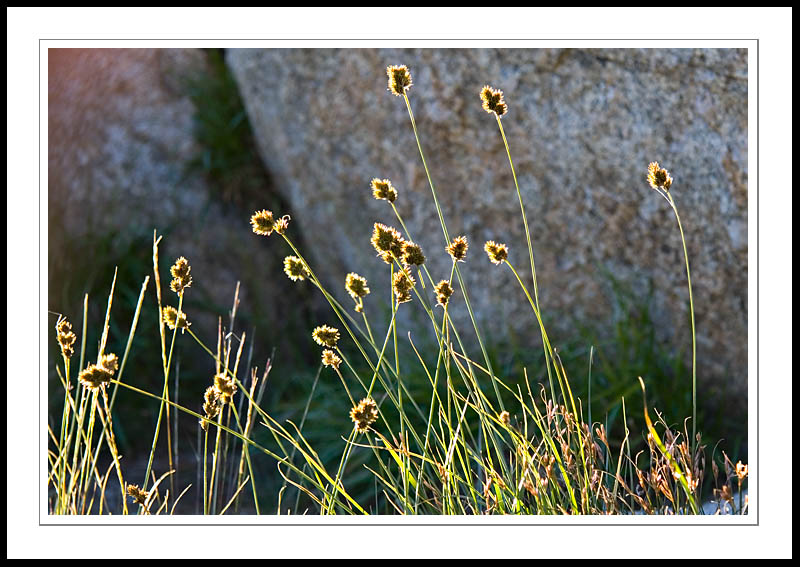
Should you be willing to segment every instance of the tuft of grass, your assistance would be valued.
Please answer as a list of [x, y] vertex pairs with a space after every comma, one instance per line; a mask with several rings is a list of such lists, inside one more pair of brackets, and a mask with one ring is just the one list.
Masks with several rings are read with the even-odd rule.
[[[656, 353], [652, 328], [646, 310], [615, 327], [614, 356], [604, 343], [572, 356], [548, 335], [537, 290], [534, 247], [501, 118], [509, 108], [502, 92], [487, 86], [480, 91], [484, 109], [495, 116], [512, 170], [527, 241], [533, 288], [528, 289], [517, 269], [517, 251], [490, 240], [483, 247], [487, 255], [469, 251], [467, 236], [452, 239], [422, 146], [409, 95], [413, 82], [407, 66], [387, 67], [389, 91], [404, 101], [443, 233], [440, 250], [422, 251], [394, 204], [404, 195], [387, 180], [374, 177], [371, 190], [393, 210], [398, 228], [376, 223], [371, 244], [386, 267], [382, 281], [368, 282], [352, 271], [334, 291], [326, 287], [300, 248], [288, 216], [261, 209], [249, 219], [255, 236], [263, 238], [268, 252], [285, 256], [285, 275], [296, 285], [320, 295], [329, 308], [326, 318], [307, 330], [305, 339], [321, 356], [314, 380], [298, 380], [308, 393], [303, 404], [281, 398], [287, 381], [269, 378], [275, 372], [292, 375], [268, 362], [259, 369], [252, 359], [252, 340], [240, 326], [238, 285], [230, 312], [218, 318], [216, 337], [203, 341], [192, 327], [192, 306], [183, 301], [194, 280], [212, 276], [194, 273], [181, 255], [169, 269], [173, 281], [162, 280], [157, 233], [152, 242], [152, 292], [144, 278], [121, 359], [108, 351], [118, 273], [112, 279], [96, 358], [86, 342], [88, 302], [85, 298], [78, 367], [73, 364], [78, 336], [59, 316], [54, 329], [61, 356], [54, 366], [63, 390], [63, 409], [51, 419], [48, 486], [52, 514], [172, 514], [188, 508], [205, 515], [245, 512], [291, 514], [701, 514], [704, 483], [714, 499], [717, 513], [746, 513], [747, 466], [715, 451], [707, 461], [703, 437], [697, 434], [696, 361], [693, 356], [691, 382], [686, 371], [674, 372], [671, 386], [688, 397], [676, 397], [651, 374], [663, 357]], [[548, 384], [531, 383], [527, 363], [520, 369], [499, 363], [477, 322], [462, 273], [481, 260], [511, 272], [523, 292], [542, 343], [542, 358], [533, 363]], [[158, 409], [144, 471], [134, 470], [122, 459], [116, 435], [120, 420], [116, 393], [132, 392]], [[161, 366], [148, 369], [163, 378], [153, 391], [125, 371], [146, 293], [155, 295]], [[189, 393], [180, 394], [179, 351], [206, 365], [206, 378]], [[651, 183], [673, 207], [684, 240], [667, 172], [651, 165]], [[450, 269], [434, 278], [425, 256], [436, 253], [451, 256]], [[648, 392], [683, 417], [680, 423], [649, 405]], [[451, 316], [453, 309], [467, 309], [471, 325], [461, 330]], [[180, 459], [178, 445], [191, 440], [194, 459]], [[633, 431], [629, 414], [641, 415], [645, 427]], [[408, 311], [415, 331], [398, 328]], [[586, 370], [587, 400], [577, 386]], [[464, 346], [476, 341], [479, 354]], [[141, 484], [129, 480], [143, 472]], [[573, 372], [582, 357], [586, 366]]]

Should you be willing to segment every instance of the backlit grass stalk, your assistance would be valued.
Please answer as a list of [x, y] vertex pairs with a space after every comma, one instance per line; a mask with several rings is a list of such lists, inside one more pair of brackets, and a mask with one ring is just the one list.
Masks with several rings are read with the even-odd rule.
[[691, 446], [693, 455], [696, 447], [697, 425], [696, 398], [696, 333], [694, 308], [690, 269], [686, 241], [679, 214], [670, 190], [673, 180], [666, 169], [660, 168], [658, 162], [652, 162], [648, 168], [648, 181], [653, 189], [665, 199], [673, 210], [678, 226], [681, 238], [685, 262], [690, 308], [690, 316], [692, 336], [692, 433]]

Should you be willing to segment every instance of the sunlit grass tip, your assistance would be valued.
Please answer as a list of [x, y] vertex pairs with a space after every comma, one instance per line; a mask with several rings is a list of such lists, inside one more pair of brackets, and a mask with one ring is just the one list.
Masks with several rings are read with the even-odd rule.
[[171, 330], [175, 330], [177, 328], [184, 330], [188, 328], [191, 324], [187, 319], [185, 312], [178, 313], [178, 310], [171, 306], [165, 306], [162, 311], [163, 320]]
[[466, 236], [458, 236], [452, 240], [452, 241], [446, 248], [447, 253], [452, 257], [454, 261], [464, 261], [468, 250], [468, 242]]
[[396, 201], [398, 194], [396, 190], [389, 179], [383, 179], [373, 178], [371, 181], [371, 190], [372, 188], [374, 198], [380, 200], [385, 200], [391, 203]]
[[180, 295], [186, 288], [190, 287], [192, 283], [191, 268], [188, 261], [185, 257], [182, 256], [178, 258], [170, 269], [173, 279], [171, 282], [170, 287], [172, 291]]
[[332, 348], [336, 348], [340, 335], [339, 330], [327, 325], [322, 325], [315, 328], [312, 332], [312, 337], [318, 345]]
[[310, 272], [303, 260], [296, 256], [291, 255], [284, 258], [284, 273], [293, 281], [302, 281], [311, 276]]
[[394, 66], [387, 67], [388, 83], [388, 90], [397, 96], [403, 96], [408, 89], [412, 86], [412, 79], [408, 67], [404, 65]]
[[378, 414], [378, 408], [376, 402], [370, 398], [365, 398], [360, 401], [358, 405], [350, 410], [350, 415], [351, 419], [354, 423], [356, 428], [359, 433], [366, 433], [371, 425], [377, 420]]
[[651, 187], [656, 190], [663, 190], [668, 191], [670, 188], [673, 180], [669, 173], [666, 169], [660, 167], [658, 162], [651, 162], [648, 166], [648, 171], [647, 180]]
[[507, 105], [504, 99], [503, 92], [500, 90], [494, 89], [487, 85], [483, 87], [480, 93], [480, 97], [482, 101], [482, 106], [485, 111], [489, 113], [494, 113], [497, 117], [501, 117], [507, 113]]
[[491, 262], [497, 265], [499, 265], [508, 259], [508, 249], [507, 245], [493, 241], [487, 241], [484, 248]]

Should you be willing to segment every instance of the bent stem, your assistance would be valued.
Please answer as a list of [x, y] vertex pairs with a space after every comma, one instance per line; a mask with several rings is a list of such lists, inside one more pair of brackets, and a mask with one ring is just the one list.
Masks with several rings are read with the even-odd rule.
[[692, 437], [691, 441], [692, 455], [695, 451], [697, 442], [696, 438], [697, 434], [696, 395], [696, 336], [695, 319], [690, 269], [686, 241], [679, 214], [676, 206], [671, 194], [667, 191], [663, 192], [657, 189], [658, 193], [667, 200], [675, 215], [681, 237], [684, 255], [687, 279], [689, 298], [690, 316], [692, 336]]
[[[525, 231], [529, 255], [534, 292], [535, 305], [538, 312], [541, 312], [538, 293], [538, 286], [536, 274], [534, 257], [531, 238], [524, 206], [508, 143], [501, 121], [500, 116], [495, 115], [496, 120], [503, 140], [515, 185], [518, 198]], [[555, 400], [555, 394], [551, 372], [549, 364], [547, 348], [544, 344], [544, 336], [542, 336], [544, 356], [551, 390], [551, 395]]]

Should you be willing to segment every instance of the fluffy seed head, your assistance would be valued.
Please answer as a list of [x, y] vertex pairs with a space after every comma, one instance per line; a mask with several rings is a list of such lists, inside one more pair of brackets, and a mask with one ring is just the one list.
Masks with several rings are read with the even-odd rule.
[[323, 365], [331, 367], [338, 369], [342, 361], [340, 357], [333, 351], [329, 349], [325, 349], [322, 354], [322, 361]]
[[191, 268], [186, 257], [179, 257], [170, 269], [173, 279], [170, 285], [171, 290], [180, 295], [184, 290], [186, 288], [190, 287], [192, 283], [192, 277], [190, 274]]
[[407, 267], [414, 265], [419, 266], [423, 265], [426, 259], [420, 246], [407, 240], [403, 245], [402, 262]]
[[312, 336], [315, 342], [321, 346], [326, 346], [331, 348], [335, 348], [340, 337], [338, 329], [326, 325], [322, 325], [315, 328], [312, 333]]
[[[219, 390], [214, 386], [209, 386], [204, 393], [204, 400], [203, 409], [207, 418], [210, 420], [215, 418], [219, 413], [223, 404]], [[200, 424], [205, 431], [207, 427], [207, 422], [201, 419]]]
[[442, 280], [434, 287], [437, 299], [437, 303], [442, 306], [446, 307], [448, 303], [450, 298], [454, 292], [454, 290], [448, 280]]
[[647, 180], [651, 187], [656, 190], [662, 189], [666, 191], [670, 189], [673, 180], [666, 169], [660, 167], [658, 162], [651, 162], [648, 167], [648, 171]]
[[133, 500], [137, 504], [143, 507], [146, 505], [146, 502], [149, 495], [148, 491], [142, 490], [138, 485], [126, 484], [126, 492]]
[[386, 200], [392, 203], [397, 199], [397, 192], [390, 180], [374, 178], [371, 182], [371, 186], [374, 198], [381, 200]]
[[492, 88], [487, 85], [481, 91], [480, 96], [484, 110], [489, 113], [495, 113], [497, 117], [502, 117], [507, 111], [507, 106], [504, 100], [503, 92]]
[[182, 312], [179, 314], [177, 309], [171, 306], [167, 306], [163, 308], [162, 313], [163, 320], [171, 330], [175, 330], [176, 327], [183, 330], [187, 328], [192, 324], [187, 321], [186, 314]]
[[250, 220], [254, 234], [269, 236], [275, 229], [275, 222], [272, 211], [267, 210], [261, 210], [253, 214]]
[[289, 278], [293, 281], [301, 281], [309, 277], [310, 277], [310, 272], [304, 262], [296, 256], [291, 255], [284, 258], [284, 271]]
[[346, 277], [346, 288], [350, 296], [355, 300], [365, 297], [371, 291], [367, 285], [367, 279], [355, 273], [351, 272]]
[[405, 241], [398, 230], [380, 223], [375, 223], [371, 243], [381, 257], [386, 261], [388, 253], [389, 257], [388, 263], [392, 263], [392, 257], [399, 259], [402, 255]]
[[446, 250], [451, 257], [456, 261], [464, 261], [468, 248], [468, 243], [465, 236], [458, 236], [446, 248]]
[[408, 68], [404, 64], [399, 66], [391, 66], [387, 67], [388, 83], [388, 90], [397, 96], [403, 96], [405, 92], [412, 84], [412, 79]]
[[220, 402], [223, 404], [231, 402], [233, 397], [238, 389], [234, 379], [222, 373], [214, 375], [214, 387], [219, 394]]
[[71, 358], [74, 353], [74, 349], [73, 346], [76, 340], [76, 336], [72, 331], [72, 327], [66, 318], [60, 317], [56, 325], [57, 338], [62, 354], [66, 358]]
[[352, 408], [350, 412], [350, 416], [355, 425], [358, 432], [360, 433], [364, 433], [368, 431], [370, 425], [377, 420], [378, 410], [376, 402], [370, 398], [363, 398], [356, 407]]
[[110, 353], [101, 357], [97, 364], [91, 365], [79, 373], [79, 381], [87, 388], [91, 390], [95, 390], [109, 383], [118, 368], [118, 357], [114, 354]]
[[412, 300], [411, 290], [415, 284], [415, 278], [405, 269], [404, 269], [394, 274], [392, 283], [396, 298], [398, 303], [404, 303]]
[[501, 264], [508, 258], [508, 247], [504, 244], [499, 244], [493, 241], [487, 241], [484, 248], [491, 262], [497, 265]]
[[284, 216], [276, 220], [274, 224], [274, 230], [279, 234], [284, 234], [284, 233], [288, 227], [291, 217], [288, 215], [284, 215]]
[[510, 424], [510, 415], [508, 411], [503, 411], [499, 414], [499, 418], [502, 423], [507, 426]]

